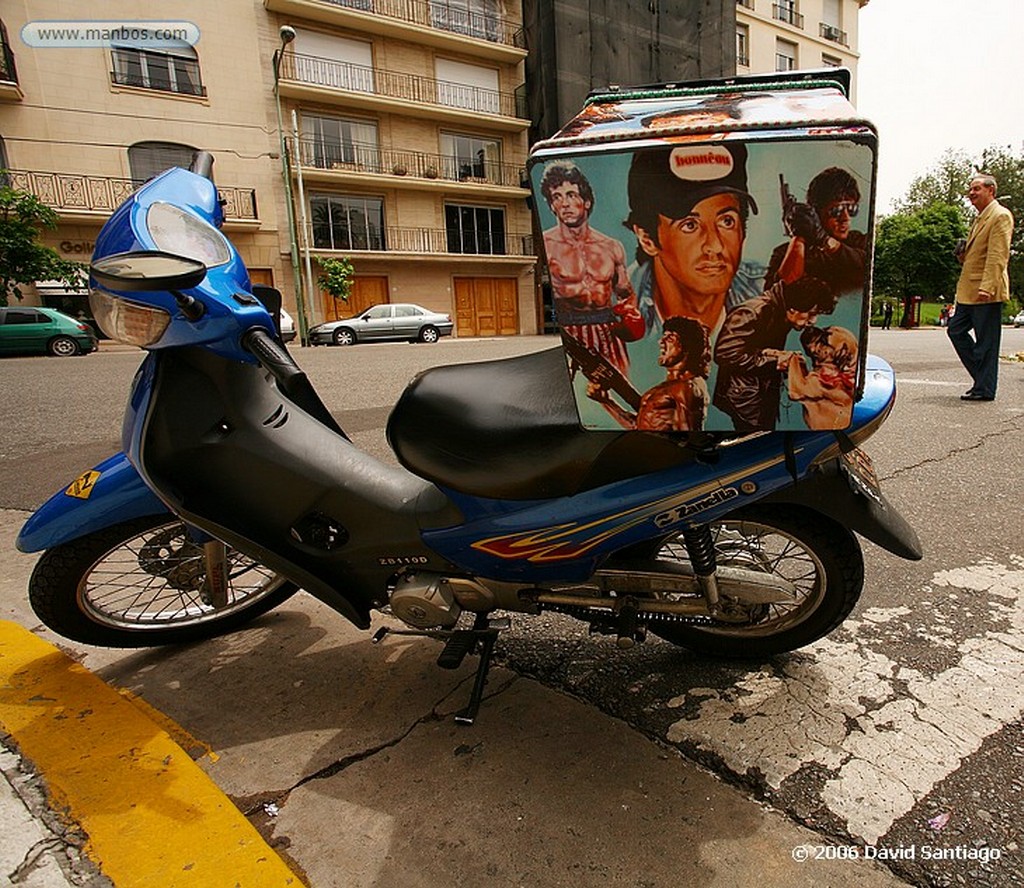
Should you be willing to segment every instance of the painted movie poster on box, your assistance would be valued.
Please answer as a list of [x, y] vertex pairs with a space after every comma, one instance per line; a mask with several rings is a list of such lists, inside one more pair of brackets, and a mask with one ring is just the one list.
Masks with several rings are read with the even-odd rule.
[[623, 428], [665, 432], [845, 429], [849, 424], [863, 366], [875, 154], [873, 137], [746, 131], [681, 138], [647, 139], [547, 152], [531, 165], [531, 177], [543, 238], [554, 309], [561, 332], [583, 427], [591, 429]]

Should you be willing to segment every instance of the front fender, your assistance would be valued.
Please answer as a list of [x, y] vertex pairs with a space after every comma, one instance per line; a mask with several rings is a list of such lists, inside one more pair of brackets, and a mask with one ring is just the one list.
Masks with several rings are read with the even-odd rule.
[[29, 519], [22, 528], [16, 541], [17, 549], [26, 553], [42, 551], [121, 522], [144, 516], [168, 513], [167, 506], [148, 488], [123, 452], [108, 458], [47, 500]]
[[801, 505], [821, 513], [892, 553], [908, 560], [920, 560], [923, 555], [920, 542], [915, 531], [884, 496], [878, 502], [865, 494], [854, 491], [840, 469], [838, 461], [833, 460], [805, 477], [798, 483], [771, 494], [759, 502]]

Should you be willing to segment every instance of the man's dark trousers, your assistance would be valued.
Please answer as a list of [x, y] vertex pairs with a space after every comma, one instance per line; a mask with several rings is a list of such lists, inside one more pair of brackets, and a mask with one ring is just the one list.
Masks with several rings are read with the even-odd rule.
[[947, 334], [958, 356], [974, 381], [970, 391], [984, 398], [994, 398], [996, 394], [1003, 302], [968, 304], [957, 302], [955, 312], [948, 322]]

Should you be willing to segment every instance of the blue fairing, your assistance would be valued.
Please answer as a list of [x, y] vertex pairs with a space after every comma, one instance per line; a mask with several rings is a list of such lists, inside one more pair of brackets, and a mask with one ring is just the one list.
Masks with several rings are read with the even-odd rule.
[[[168, 311], [174, 320], [160, 339], [149, 348], [155, 349], [199, 345], [230, 359], [256, 363], [254, 357], [240, 345], [241, 333], [257, 326], [275, 333], [273, 320], [264, 306], [251, 297], [251, 283], [245, 266], [233, 245], [225, 239], [230, 259], [226, 263], [210, 267], [205, 281], [188, 292], [203, 304], [204, 313], [200, 320], [185, 322], [173, 296], [167, 292], [128, 293], [124, 299], [158, 307]], [[94, 260], [123, 252], [160, 249], [149, 233], [146, 220], [150, 207], [155, 203], [167, 203], [188, 211], [215, 228], [222, 216], [215, 186], [207, 179], [182, 169], [171, 169], [150, 181], [119, 207], [104, 227], [96, 241]], [[90, 286], [103, 289], [93, 280]]]
[[[145, 516], [167, 514], [167, 508], [144, 483], [124, 453], [119, 453], [98, 464], [93, 470], [97, 475], [90, 483], [74, 484], [55, 494], [34, 513], [22, 528], [15, 543], [21, 552], [35, 552], [48, 549], [124, 521]], [[78, 484], [78, 497], [69, 493]]]

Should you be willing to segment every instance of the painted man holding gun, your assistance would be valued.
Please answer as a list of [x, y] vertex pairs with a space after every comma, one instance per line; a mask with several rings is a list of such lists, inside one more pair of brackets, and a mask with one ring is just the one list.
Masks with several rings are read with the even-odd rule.
[[838, 167], [831, 167], [816, 175], [808, 186], [805, 203], [796, 202], [781, 174], [780, 181], [784, 225], [790, 240], [775, 249], [770, 260], [765, 282], [766, 289], [779, 281], [789, 284], [805, 276], [825, 281], [837, 297], [852, 292], [862, 292], [865, 285], [867, 236], [852, 228], [852, 220], [859, 212], [861, 195], [856, 181], [850, 173]]

